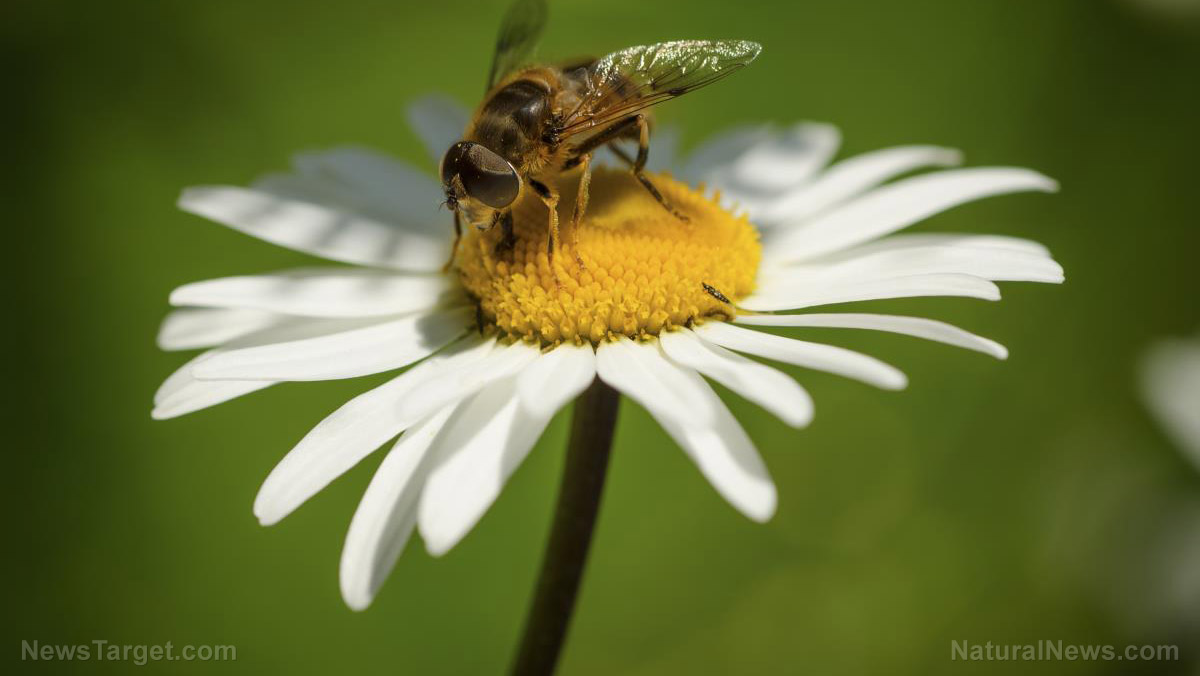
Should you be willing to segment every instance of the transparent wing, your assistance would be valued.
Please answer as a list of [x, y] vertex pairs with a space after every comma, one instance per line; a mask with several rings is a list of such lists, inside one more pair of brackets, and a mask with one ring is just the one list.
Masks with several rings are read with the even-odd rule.
[[498, 36], [491, 68], [488, 79], [488, 89], [490, 89], [506, 76], [525, 63], [532, 53], [544, 28], [547, 17], [547, 8], [545, 0], [515, 0], [506, 13]]
[[645, 108], [679, 96], [722, 79], [752, 62], [762, 49], [760, 44], [742, 40], [684, 40], [632, 47], [607, 55], [593, 64], [588, 70], [586, 91], [579, 106], [565, 117], [560, 134], [563, 138], [601, 126]]

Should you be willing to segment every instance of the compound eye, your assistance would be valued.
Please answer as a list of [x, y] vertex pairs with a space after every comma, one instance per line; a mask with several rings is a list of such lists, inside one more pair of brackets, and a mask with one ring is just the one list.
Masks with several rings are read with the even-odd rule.
[[443, 157], [440, 168], [440, 174], [443, 185], [449, 187], [451, 184], [454, 176], [460, 173], [460, 165], [469, 147], [476, 144], [465, 142], [458, 142], [449, 148]]
[[[462, 143], [457, 163], [457, 172], [469, 197], [495, 209], [499, 209], [509, 206], [518, 196], [520, 189], [520, 180], [517, 172], [509, 162], [487, 148], [475, 143]], [[446, 181], [446, 167], [443, 165], [443, 180]]]

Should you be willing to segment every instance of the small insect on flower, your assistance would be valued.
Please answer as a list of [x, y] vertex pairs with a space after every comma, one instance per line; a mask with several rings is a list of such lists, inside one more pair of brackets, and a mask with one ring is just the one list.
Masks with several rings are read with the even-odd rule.
[[[525, 64], [544, 28], [547, 14], [545, 0], [516, 0], [508, 10], [498, 37], [485, 96], [461, 139], [445, 152], [440, 171], [447, 204], [454, 212], [456, 237], [447, 268], [454, 262], [464, 219], [480, 230], [501, 226], [503, 236], [496, 246], [498, 254], [514, 247], [512, 206], [528, 185], [546, 205], [549, 214], [547, 252], [552, 257], [559, 242], [557, 175], [576, 168], [581, 169], [570, 231], [576, 262], [584, 267], [578, 251], [578, 227], [588, 205], [592, 154], [606, 145], [629, 166], [633, 174], [657, 202], [685, 223], [688, 217], [671, 205], [645, 174], [649, 145], [649, 107], [715, 82], [751, 63], [762, 49], [758, 43], [740, 40], [685, 40], [625, 48], [597, 60], [590, 59], [557, 65]], [[617, 140], [637, 141], [636, 157], [615, 146]]]

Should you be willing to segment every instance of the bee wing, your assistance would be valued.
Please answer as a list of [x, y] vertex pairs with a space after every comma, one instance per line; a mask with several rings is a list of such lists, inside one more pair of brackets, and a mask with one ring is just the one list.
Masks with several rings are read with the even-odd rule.
[[505, 77], [526, 62], [532, 53], [540, 37], [547, 19], [547, 8], [545, 0], [515, 0], [509, 8], [503, 20], [498, 36], [488, 81], [489, 90]]
[[588, 70], [586, 90], [578, 107], [564, 118], [560, 132], [562, 138], [587, 131], [720, 80], [752, 62], [762, 49], [758, 43], [741, 40], [684, 40], [632, 47], [612, 53], [595, 62]]

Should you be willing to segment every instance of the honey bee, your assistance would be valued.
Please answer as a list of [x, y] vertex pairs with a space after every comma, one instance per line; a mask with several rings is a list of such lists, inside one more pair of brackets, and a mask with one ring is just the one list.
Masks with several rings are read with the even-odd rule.
[[[440, 174], [448, 207], [454, 212], [455, 238], [448, 267], [453, 263], [464, 221], [480, 229], [503, 228], [497, 251], [511, 249], [514, 243], [511, 207], [527, 188], [533, 190], [549, 209], [548, 255], [553, 257], [559, 239], [557, 176], [580, 167], [579, 188], [571, 220], [573, 243], [587, 206], [592, 156], [597, 149], [608, 146], [657, 202], [684, 222], [687, 217], [670, 205], [645, 174], [650, 130], [647, 108], [720, 80], [752, 62], [762, 49], [758, 43], [740, 40], [683, 40], [623, 49], [600, 58], [555, 65], [526, 65], [545, 24], [547, 14], [545, 0], [516, 0], [510, 7], [499, 31], [485, 96], [460, 140], [448, 149], [441, 162]], [[634, 156], [614, 144], [625, 139], [638, 143]], [[576, 259], [582, 267], [576, 246]]]

